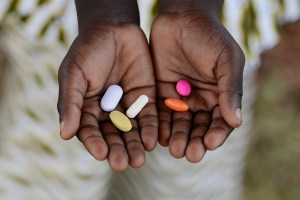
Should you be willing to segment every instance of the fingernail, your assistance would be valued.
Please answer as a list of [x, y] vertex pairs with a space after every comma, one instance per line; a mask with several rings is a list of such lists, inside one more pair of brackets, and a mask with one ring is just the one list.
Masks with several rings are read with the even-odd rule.
[[60, 133], [62, 133], [64, 126], [64, 122], [61, 122], [60, 125]]
[[238, 107], [235, 111], [235, 115], [237, 120], [241, 123], [242, 123], [242, 115], [240, 107], [239, 109]]

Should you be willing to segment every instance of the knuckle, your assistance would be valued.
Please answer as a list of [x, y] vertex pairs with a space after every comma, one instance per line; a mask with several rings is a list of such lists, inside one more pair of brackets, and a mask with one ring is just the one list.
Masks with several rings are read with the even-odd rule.
[[246, 61], [246, 57], [245, 54], [239, 46], [240, 51], [239, 49], [239, 58], [242, 65], [244, 66]]
[[[227, 43], [222, 51], [221, 56], [221, 60], [223, 63], [228, 62], [230, 62], [231, 65], [234, 69], [239, 68], [237, 69], [243, 69], [245, 64], [246, 58], [244, 53], [239, 45], [234, 41]], [[241, 71], [243, 70], [239, 70]]]
[[68, 59], [67, 63], [60, 68], [60, 71], [62, 75], [66, 75], [68, 76], [72, 75], [76, 75], [79, 68], [80, 68], [78, 64], [77, 63], [74, 58], [70, 57], [72, 58], [66, 58]]
[[237, 83], [234, 87], [234, 94], [236, 94], [242, 97], [243, 95], [243, 86], [240, 82], [238, 85]]
[[83, 55], [81, 54], [79, 49], [76, 47], [71, 47], [71, 48], [67, 54], [64, 58], [58, 70], [58, 74], [59, 80], [61, 80], [65, 78], [67, 76], [73, 76], [84, 75], [84, 72], [82, 67], [84, 63], [85, 59]]

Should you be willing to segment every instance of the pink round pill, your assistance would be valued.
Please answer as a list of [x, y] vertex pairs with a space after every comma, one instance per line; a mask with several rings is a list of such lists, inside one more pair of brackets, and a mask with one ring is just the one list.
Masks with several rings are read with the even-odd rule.
[[178, 93], [182, 96], [189, 96], [191, 92], [191, 87], [190, 83], [186, 80], [179, 80], [176, 85], [176, 89]]

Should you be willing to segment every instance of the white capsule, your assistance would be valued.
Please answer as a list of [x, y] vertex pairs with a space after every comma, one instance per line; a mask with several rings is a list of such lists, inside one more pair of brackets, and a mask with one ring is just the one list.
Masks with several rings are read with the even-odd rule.
[[136, 116], [143, 108], [148, 102], [149, 100], [147, 96], [145, 95], [141, 95], [129, 108], [126, 112], [126, 115], [130, 118], [135, 118]]
[[110, 112], [114, 110], [117, 106], [123, 94], [123, 91], [121, 87], [117, 85], [112, 85], [110, 86], [109, 86], [102, 98], [101, 103], [101, 108], [105, 111]]

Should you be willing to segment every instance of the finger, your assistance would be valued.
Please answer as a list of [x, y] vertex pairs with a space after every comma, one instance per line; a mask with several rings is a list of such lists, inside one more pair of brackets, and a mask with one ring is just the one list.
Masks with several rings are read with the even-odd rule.
[[157, 142], [158, 134], [158, 125], [157, 112], [155, 100], [155, 86], [148, 86], [146, 87], [141, 87], [134, 89], [129, 90], [129, 92], [125, 90], [126, 94], [123, 99], [122, 102], [123, 107], [127, 108], [128, 109], [135, 101], [141, 95], [146, 95], [149, 99], [148, 103], [146, 105], [136, 117], [138, 124], [142, 142], [144, 146], [146, 151], [152, 151], [155, 147]]
[[[141, 137], [142, 142], [145, 148], [145, 150], [150, 151], [154, 149], [157, 143], [158, 133], [158, 124], [156, 104], [156, 86], [152, 61], [151, 56], [148, 45], [147, 39], [139, 27], [133, 27], [138, 29], [138, 33], [141, 37], [137, 38], [126, 47], [129, 49], [124, 49], [124, 51], [132, 52], [131, 56], [126, 59], [127, 65], [131, 68], [126, 73], [121, 82], [124, 89], [128, 96], [125, 100], [125, 107], [127, 110], [135, 100], [141, 95], [146, 95], [149, 99], [148, 103], [137, 116], [137, 120]], [[143, 72], [138, 74], [138, 77], [136, 72]], [[134, 50], [139, 49], [139, 52]]]
[[235, 128], [240, 126], [242, 122], [241, 106], [241, 102], [243, 93], [243, 72], [245, 61], [245, 57], [242, 51], [238, 45], [236, 43], [232, 44], [228, 44], [221, 53], [217, 62], [216, 72], [216, 76], [218, 81], [219, 97], [219, 103], [222, 115], [227, 123], [232, 127]]
[[138, 168], [142, 166], [144, 164], [145, 160], [145, 151], [143, 146], [141, 142], [141, 139], [139, 134], [138, 127], [136, 120], [131, 120], [133, 127], [129, 132], [125, 133], [122, 134], [126, 147], [129, 157], [129, 165], [134, 168]]
[[172, 133], [169, 144], [169, 149], [172, 156], [176, 158], [182, 158], [185, 154], [185, 152], [188, 141], [192, 120], [192, 113], [190, 112], [175, 112], [173, 113], [172, 124]]
[[82, 142], [88, 151], [95, 159], [100, 160], [105, 160], [107, 157], [108, 152], [108, 148], [106, 143], [99, 129], [99, 127], [97, 117], [95, 114], [88, 112], [82, 112], [81, 119], [80, 127], [77, 133], [77, 135], [78, 139]]
[[158, 122], [156, 106], [155, 101], [154, 103], [153, 101], [148, 103], [138, 116], [138, 121], [140, 128], [142, 141], [144, 145], [146, 151], [152, 151], [155, 147], [157, 143], [158, 137]]
[[58, 73], [59, 83], [59, 95], [58, 102], [57, 106], [60, 118], [60, 125], [61, 123], [60, 131], [61, 137], [66, 140], [72, 138], [76, 133], [79, 127], [81, 114], [81, 109], [83, 105], [83, 101], [84, 95], [87, 89], [87, 84], [85, 80], [83, 71], [79, 65], [75, 61], [70, 59], [66, 56], [60, 68]]
[[210, 112], [202, 111], [200, 111], [195, 114], [195, 116], [193, 120], [193, 127], [188, 144], [186, 150], [186, 155], [185, 153], [186, 158], [189, 162], [194, 163], [200, 162], [203, 158], [206, 152], [206, 150], [205, 146], [203, 142], [204, 135], [205, 135], [210, 125], [211, 120], [211, 116]]
[[180, 96], [176, 90], [175, 84], [174, 84], [170, 82], [164, 82], [158, 81], [157, 86], [157, 97], [158, 95], [157, 101], [158, 119], [159, 123], [158, 130], [158, 141], [161, 145], [165, 147], [169, 145], [169, 141], [171, 136], [171, 122], [172, 110], [166, 107], [163, 101], [167, 98], [172, 98], [170, 97], [176, 98], [180, 98]]
[[233, 129], [224, 119], [222, 114], [221, 113], [219, 106], [214, 109], [212, 117], [212, 122], [209, 128], [209, 129], [204, 137], [204, 143], [207, 149], [209, 150], [213, 150], [221, 146], [226, 140], [230, 134], [233, 130]]
[[172, 111], [164, 105], [163, 100], [159, 99], [157, 99], [158, 118], [159, 123], [158, 130], [158, 141], [160, 144], [161, 145], [165, 147], [169, 145], [169, 140], [171, 136], [171, 117]]
[[125, 148], [124, 143], [120, 135], [121, 134], [119, 130], [108, 120], [108, 116], [107, 115], [100, 123], [100, 128], [104, 138], [109, 148], [108, 161], [111, 168], [117, 171], [121, 171], [125, 170], [128, 166], [128, 160], [129, 160], [127, 152]]

